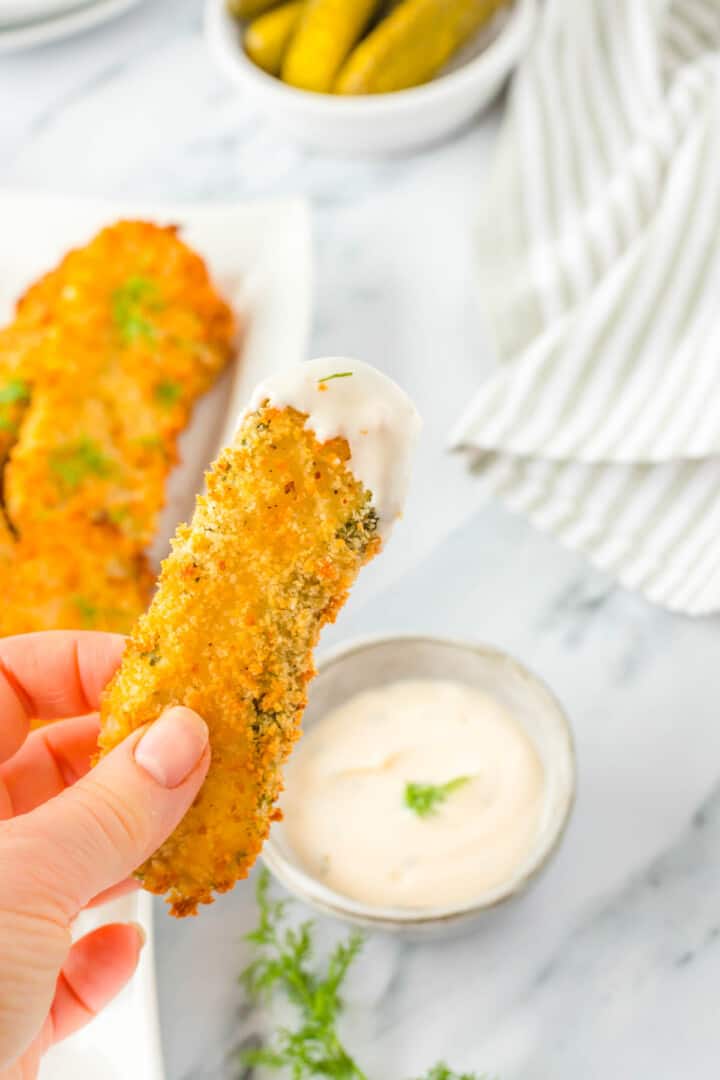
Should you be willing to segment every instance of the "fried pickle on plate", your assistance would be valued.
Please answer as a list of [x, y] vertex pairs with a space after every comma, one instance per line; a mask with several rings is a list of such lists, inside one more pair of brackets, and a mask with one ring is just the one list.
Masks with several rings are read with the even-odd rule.
[[[207, 494], [199, 498], [191, 525], [179, 527], [152, 603], [133, 631], [120, 669], [106, 692], [102, 708], [101, 753], [107, 752], [137, 727], [155, 719], [166, 707], [182, 704], [197, 710], [209, 724], [212, 758], [208, 776], [193, 806], [169, 839], [137, 872], [146, 889], [167, 896], [172, 915], [189, 915], [247, 875], [274, 820], [282, 766], [299, 734], [308, 681], [314, 673], [312, 653], [323, 625], [335, 619], [361, 567], [381, 549], [376, 495], [354, 473], [350, 437], [316, 437], [311, 416], [292, 407], [274, 407], [268, 398], [244, 418], [233, 444], [222, 453], [207, 477]], [[373, 408], [375, 401], [368, 393], [360, 437], [374, 438], [372, 425], [391, 423], [391, 415]], [[393, 404], [416, 417], [406, 397], [386, 379], [382, 391], [392, 388]], [[310, 381], [331, 363], [301, 365]], [[317, 389], [343, 397], [339, 382], [321, 382]], [[407, 462], [383, 462], [386, 471], [403, 470]]]
[[17, 437], [21, 423], [30, 403], [30, 385], [28, 379], [28, 371], [31, 367], [41, 334], [34, 330], [14, 324], [0, 329], [0, 471], [4, 466]]
[[203, 260], [179, 239], [176, 228], [124, 220], [100, 232], [88, 245], [73, 251], [26, 292], [18, 303], [15, 323], [0, 334], [0, 429], [5, 418], [6, 437], [0, 430], [0, 461], [4, 510], [15, 542], [12, 574], [22, 567], [12, 583], [0, 563], [0, 584], [19, 596], [0, 621], [6, 634], [34, 628], [93, 626], [99, 629], [128, 629], [148, 604], [152, 580], [144, 552], [154, 539], [170, 470], [177, 460], [177, 439], [189, 420], [195, 400], [208, 389], [232, 356], [236, 328], [233, 315], [212, 284]]
[[70, 553], [66, 539], [49, 533], [33, 540], [13, 541], [13, 549], [4, 548], [0, 536], [0, 577], [4, 577], [3, 604], [0, 608], [0, 636], [66, 627], [95, 629], [99, 626], [110, 632], [127, 633], [150, 601], [155, 578], [147, 559], [143, 553], [119, 554], [103, 539], [90, 532]]

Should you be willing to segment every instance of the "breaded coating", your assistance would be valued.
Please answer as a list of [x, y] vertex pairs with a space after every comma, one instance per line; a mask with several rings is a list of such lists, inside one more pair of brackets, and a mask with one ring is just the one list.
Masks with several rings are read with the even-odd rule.
[[[108, 348], [119, 346], [126, 355], [123, 362], [130, 365], [130, 373], [150, 381], [158, 374], [165, 377], [175, 373], [190, 401], [206, 390], [225, 363], [235, 330], [234, 315], [217, 294], [202, 259], [179, 239], [177, 226], [162, 227], [144, 221], [121, 221], [101, 231], [87, 246], [69, 252], [57, 267], [31, 286], [17, 304], [17, 315], [25, 325], [60, 326]], [[171, 361], [166, 360], [166, 349], [170, 350]]]
[[137, 222], [122, 222], [101, 232], [90, 244], [67, 255], [59, 266], [28, 291], [17, 307], [21, 321], [48, 328], [42, 355], [34, 364], [39, 373], [30, 416], [21, 431], [5, 483], [7, 511], [19, 533], [28, 528], [36, 505], [42, 519], [50, 506], [62, 509], [72, 521], [83, 508], [90, 519], [107, 510], [119, 517], [127, 510], [120, 529], [147, 545], [154, 536], [168, 472], [177, 459], [177, 437], [186, 425], [194, 402], [209, 386], [231, 356], [235, 322], [229, 309], [213, 289], [202, 260], [177, 239], [176, 230]]
[[0, 329], [0, 471], [4, 466], [17, 437], [21, 423], [30, 402], [30, 385], [27, 374], [37, 350], [40, 338], [37, 332], [16, 324]]
[[145, 549], [154, 539], [168, 471], [168, 461], [163, 447], [153, 430], [139, 426], [136, 435], [125, 439], [111, 402], [98, 394], [69, 393], [63, 383], [38, 386], [5, 472], [4, 495], [8, 516], [19, 536], [30, 541], [47, 533], [48, 521], [62, 526], [65, 535], [80, 539], [101, 529], [114, 548]]
[[235, 318], [212, 284], [203, 260], [179, 239], [176, 228], [124, 220], [100, 232], [87, 246], [73, 251], [26, 292], [18, 303], [15, 323], [0, 334], [0, 498], [15, 545], [15, 560], [0, 566], [0, 591], [18, 597], [0, 617], [0, 632], [14, 633], [29, 629], [88, 627], [126, 631], [148, 604], [153, 581], [144, 553], [155, 537], [169, 472], [178, 459], [177, 442], [198, 397], [208, 389], [232, 356], [236, 333]]
[[[15, 544], [14, 539], [9, 529], [5, 515], [0, 507], [0, 579], [3, 579], [13, 560], [15, 555]], [[1, 606], [7, 606], [7, 602], [5, 604]]]
[[3, 581], [3, 603], [0, 607], [0, 636], [67, 627], [94, 629], [101, 625], [107, 631], [129, 633], [138, 616], [149, 604], [154, 584], [154, 576], [144, 554], [124, 556], [113, 552], [112, 546], [91, 532], [70, 558], [65, 539], [49, 533], [32, 541], [13, 541], [12, 549], [4, 548], [0, 539], [0, 577]]
[[305, 427], [306, 416], [290, 408], [278, 410], [265, 405], [245, 418], [232, 446], [222, 453], [207, 477], [207, 494], [199, 498], [191, 525], [179, 527], [149, 611], [141, 618], [129, 641], [121, 667], [106, 692], [102, 707], [101, 753], [106, 753], [133, 730], [154, 719], [168, 706], [182, 704], [197, 710], [209, 724], [212, 754], [209, 774], [193, 806], [173, 834], [137, 872], [146, 890], [167, 896], [172, 915], [187, 916], [246, 877], [278, 812], [274, 807], [282, 786], [280, 769], [300, 733], [307, 684], [314, 673], [312, 651], [323, 625], [334, 619], [361, 567], [381, 549], [377, 517], [370, 494], [349, 470], [350, 449], [341, 437], [322, 444]]

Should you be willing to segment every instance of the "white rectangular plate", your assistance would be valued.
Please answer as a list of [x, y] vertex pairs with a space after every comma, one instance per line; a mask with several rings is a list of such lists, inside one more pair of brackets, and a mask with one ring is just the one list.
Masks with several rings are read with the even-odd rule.
[[[176, 523], [189, 515], [206, 466], [232, 434], [247, 397], [256, 383], [271, 372], [305, 359], [311, 312], [312, 268], [309, 216], [305, 203], [296, 201], [214, 205], [171, 205], [100, 203], [0, 193], [0, 322], [10, 320], [15, 300], [34, 279], [55, 265], [66, 250], [86, 243], [98, 229], [125, 216], [181, 225], [181, 235], [206, 260], [212, 277], [244, 323], [237, 361], [197, 408], [191, 424], [181, 440], [182, 461], [170, 479], [168, 501], [154, 551], [156, 559], [165, 553]], [[152, 904], [147, 894], [139, 893], [82, 916], [76, 929], [79, 934], [112, 920], [142, 922], [149, 935], [136, 977], [103, 1014], [87, 1028], [53, 1050], [42, 1065], [41, 1080], [162, 1080], [163, 1072], [157, 1016], [152, 947]]]

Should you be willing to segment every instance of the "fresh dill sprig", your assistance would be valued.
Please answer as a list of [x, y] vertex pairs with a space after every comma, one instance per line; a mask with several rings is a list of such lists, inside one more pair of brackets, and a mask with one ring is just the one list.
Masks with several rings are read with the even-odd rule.
[[417, 1078], [417, 1080], [490, 1080], [486, 1075], [482, 1077], [474, 1073], [458, 1073], [449, 1068], [446, 1064], [441, 1062], [430, 1069], [423, 1077]]
[[406, 784], [404, 792], [404, 802], [406, 807], [411, 810], [419, 817], [426, 817], [435, 813], [438, 807], [453, 793], [468, 783], [472, 778], [468, 776], [460, 776], [441, 785], [436, 785], [410, 782]]
[[353, 375], [353, 372], [349, 371], [344, 372], [340, 372], [331, 374], [322, 378], [318, 379], [319, 384], [325, 383], [334, 379], [337, 379], [349, 377]]
[[[254, 1001], [269, 1002], [274, 992], [282, 992], [297, 1008], [298, 1022], [294, 1028], [284, 1027], [277, 1030], [269, 1046], [242, 1052], [243, 1063], [248, 1066], [261, 1066], [284, 1071], [294, 1080], [312, 1080], [319, 1077], [328, 1080], [370, 1080], [342, 1043], [336, 1027], [343, 1007], [341, 989], [349, 969], [363, 945], [363, 936], [355, 932], [334, 948], [323, 973], [318, 973], [314, 953], [314, 923], [308, 920], [296, 928], [284, 926], [288, 902], [271, 898], [269, 872], [263, 868], [258, 877], [256, 895], [259, 912], [258, 926], [245, 938], [258, 949], [258, 954], [239, 978]], [[452, 1072], [444, 1063], [438, 1063], [421, 1080], [483, 1080], [477, 1074]]]
[[260, 918], [258, 926], [246, 939], [260, 948], [262, 953], [243, 971], [241, 979], [251, 998], [267, 1000], [273, 990], [281, 990], [298, 1009], [299, 1025], [295, 1030], [279, 1029], [271, 1047], [246, 1052], [242, 1057], [246, 1064], [290, 1068], [293, 1080], [317, 1077], [336, 1078], [340, 1080], [368, 1080], [343, 1047], [336, 1030], [337, 1021], [342, 1008], [340, 989], [349, 968], [362, 946], [362, 935], [354, 934], [335, 948], [322, 975], [315, 973], [311, 963], [314, 946], [312, 922], [306, 922], [296, 929], [282, 927], [286, 903], [270, 899], [268, 872], [263, 870], [258, 879], [257, 896]]

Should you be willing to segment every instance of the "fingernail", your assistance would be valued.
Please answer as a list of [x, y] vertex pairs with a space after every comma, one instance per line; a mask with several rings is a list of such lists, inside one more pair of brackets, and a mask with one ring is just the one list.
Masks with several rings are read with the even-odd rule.
[[202, 757], [208, 745], [208, 729], [204, 721], [192, 710], [181, 706], [168, 709], [146, 732], [135, 748], [135, 761], [162, 786], [169, 789], [179, 786], [194, 769]]
[[127, 924], [133, 927], [137, 934], [139, 942], [139, 948], [141, 951], [147, 941], [147, 934], [145, 929], [139, 922], [131, 921]]

